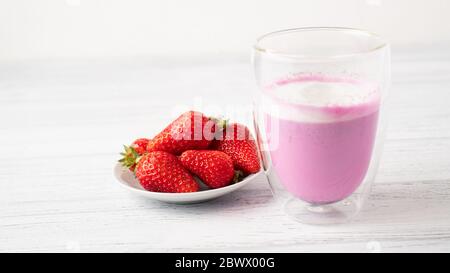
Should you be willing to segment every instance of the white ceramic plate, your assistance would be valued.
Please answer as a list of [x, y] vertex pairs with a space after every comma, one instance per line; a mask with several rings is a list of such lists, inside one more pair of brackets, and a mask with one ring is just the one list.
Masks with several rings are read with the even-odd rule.
[[200, 189], [198, 192], [188, 193], [164, 193], [147, 191], [142, 187], [134, 176], [129, 170], [124, 168], [119, 162], [114, 169], [114, 174], [120, 185], [131, 192], [147, 198], [169, 203], [184, 204], [205, 202], [222, 196], [238, 189], [255, 180], [258, 175], [263, 175], [261, 170], [259, 173], [250, 175], [239, 182], [222, 188], [214, 189], [209, 189], [200, 182]]

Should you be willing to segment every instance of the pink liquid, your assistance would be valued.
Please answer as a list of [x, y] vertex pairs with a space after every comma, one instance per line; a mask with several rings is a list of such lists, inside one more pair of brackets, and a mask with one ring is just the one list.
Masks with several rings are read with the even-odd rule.
[[[378, 96], [371, 96], [355, 103], [317, 106], [293, 104], [288, 101], [278, 101], [281, 112], [290, 107], [292, 108], [287, 118], [282, 115], [265, 114], [266, 133], [272, 133], [272, 139], [269, 144], [272, 167], [283, 186], [294, 195], [305, 201], [318, 204], [335, 202], [346, 198], [356, 190], [365, 177], [370, 161], [377, 126], [378, 114]], [[308, 81], [334, 83], [331, 78], [321, 78], [311, 76], [300, 78], [294, 81], [281, 83], [282, 85]], [[276, 142], [273, 135], [275, 123], [278, 130]], [[277, 88], [273, 88], [270, 92], [277, 92]]]

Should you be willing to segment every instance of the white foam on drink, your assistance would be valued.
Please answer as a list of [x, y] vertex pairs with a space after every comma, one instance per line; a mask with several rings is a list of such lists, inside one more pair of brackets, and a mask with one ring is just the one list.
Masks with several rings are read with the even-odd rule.
[[263, 111], [271, 116], [301, 122], [331, 122], [347, 120], [359, 117], [372, 112], [377, 109], [378, 105], [379, 95], [378, 89], [373, 85], [341, 80], [337, 81], [311, 80], [301, 80], [272, 86], [265, 91], [262, 100]]
[[286, 84], [277, 87], [275, 91], [271, 93], [274, 97], [289, 103], [316, 106], [345, 106], [363, 103], [372, 97], [374, 90], [369, 89], [357, 84], [342, 82], [328, 83], [330, 82], [301, 82]]

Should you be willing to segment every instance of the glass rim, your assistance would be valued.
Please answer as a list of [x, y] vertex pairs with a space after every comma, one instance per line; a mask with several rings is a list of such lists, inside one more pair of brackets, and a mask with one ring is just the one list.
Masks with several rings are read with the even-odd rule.
[[[388, 47], [389, 43], [383, 38], [379, 35], [373, 32], [361, 29], [356, 28], [342, 27], [297, 27], [299, 28], [294, 28], [278, 30], [264, 34], [258, 37], [253, 45], [253, 50], [262, 54], [266, 54], [275, 55], [283, 57], [295, 58], [308, 59], [313, 59], [322, 58], [326, 59], [347, 57], [351, 57], [361, 55], [369, 54], [383, 49]], [[319, 32], [324, 31], [339, 32], [354, 33], [352, 34], [362, 35], [374, 39], [376, 39], [381, 42], [376, 46], [367, 50], [361, 51], [352, 52], [343, 54], [339, 54], [323, 56], [314, 56], [291, 53], [284, 52], [262, 47], [260, 44], [264, 39], [272, 37], [283, 34], [290, 33], [306, 32], [311, 31]]]

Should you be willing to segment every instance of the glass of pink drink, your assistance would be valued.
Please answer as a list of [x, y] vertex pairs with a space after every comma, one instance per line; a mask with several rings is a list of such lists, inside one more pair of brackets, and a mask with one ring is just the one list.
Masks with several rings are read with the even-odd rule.
[[384, 108], [389, 84], [389, 49], [387, 43], [377, 36], [360, 30], [341, 28], [301, 28], [270, 33], [259, 38], [254, 48], [253, 60], [257, 82], [259, 87], [255, 102], [255, 125], [264, 166], [274, 195], [287, 213], [303, 223], [320, 224], [337, 223], [347, 221], [357, 214], [370, 190], [370, 185], [374, 179], [382, 146], [383, 134], [386, 121]]

